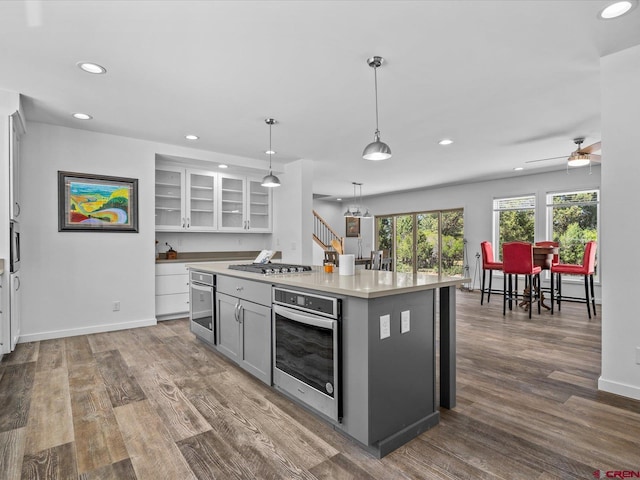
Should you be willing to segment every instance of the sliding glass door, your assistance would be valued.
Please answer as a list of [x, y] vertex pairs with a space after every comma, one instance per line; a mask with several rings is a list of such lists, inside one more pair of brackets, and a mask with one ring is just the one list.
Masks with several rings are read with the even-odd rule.
[[463, 209], [411, 213], [376, 217], [376, 249], [388, 251], [394, 260], [394, 270], [400, 272], [421, 272], [433, 274], [441, 274], [453, 276], [462, 276], [464, 271], [464, 238]]

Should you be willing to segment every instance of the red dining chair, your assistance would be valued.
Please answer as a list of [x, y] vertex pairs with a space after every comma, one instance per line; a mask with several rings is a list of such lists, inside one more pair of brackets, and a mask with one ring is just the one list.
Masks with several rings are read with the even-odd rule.
[[497, 270], [501, 271], [504, 263], [494, 261], [494, 256], [491, 242], [486, 241], [481, 242], [482, 262], [483, 273], [481, 291], [481, 306], [483, 303], [485, 288], [485, 279], [487, 271], [489, 271], [489, 288], [487, 292], [487, 300], [489, 304], [492, 284], [493, 271]]
[[587, 306], [589, 319], [591, 319], [591, 309], [590, 304], [592, 305], [594, 315], [596, 315], [596, 308], [594, 292], [594, 282], [593, 278], [595, 271], [595, 261], [597, 246], [597, 242], [593, 241], [586, 242], [582, 263], [581, 265], [559, 263], [551, 266], [551, 288], [552, 292], [551, 307], [551, 312], [553, 315], [554, 297], [553, 299], [554, 285], [554, 274], [557, 274], [557, 288], [558, 294], [557, 299], [559, 312], [561, 308], [562, 288], [561, 275], [580, 275], [584, 276], [585, 293], [585, 302]]
[[[533, 265], [533, 244], [526, 242], [508, 242], [503, 244], [503, 253], [502, 257], [503, 261], [504, 285], [503, 304], [503, 315], [506, 315], [506, 306], [507, 298], [509, 301], [509, 308], [512, 309], [512, 275], [526, 275], [525, 288], [528, 284], [529, 288], [528, 300], [529, 302], [529, 318], [531, 318], [533, 301], [535, 295], [538, 306], [538, 314], [540, 314], [540, 296], [534, 293], [534, 277], [536, 277], [539, 286], [539, 275], [541, 271], [541, 267]], [[509, 285], [507, 290], [507, 276]]]

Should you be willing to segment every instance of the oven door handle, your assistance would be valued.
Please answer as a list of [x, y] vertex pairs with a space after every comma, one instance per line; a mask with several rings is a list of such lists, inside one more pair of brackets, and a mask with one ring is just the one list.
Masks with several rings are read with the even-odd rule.
[[292, 309], [278, 305], [273, 305], [273, 309], [274, 313], [279, 314], [286, 318], [305, 324], [327, 329], [334, 330], [338, 321], [335, 320], [322, 318], [314, 315], [302, 314]]

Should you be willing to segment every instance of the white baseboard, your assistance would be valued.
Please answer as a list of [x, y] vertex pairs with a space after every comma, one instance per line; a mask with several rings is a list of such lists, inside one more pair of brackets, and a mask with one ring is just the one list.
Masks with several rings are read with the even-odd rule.
[[119, 323], [113, 323], [80, 328], [52, 331], [20, 335], [18, 343], [23, 343], [75, 336], [129, 329], [155, 325], [158, 323], [155, 318]]
[[621, 383], [604, 379], [601, 376], [598, 380], [598, 389], [607, 392], [638, 400], [640, 400], [640, 387]]

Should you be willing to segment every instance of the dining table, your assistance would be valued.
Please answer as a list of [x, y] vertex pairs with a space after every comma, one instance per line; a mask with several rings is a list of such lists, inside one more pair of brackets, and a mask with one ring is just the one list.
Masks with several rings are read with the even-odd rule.
[[[553, 262], [554, 255], [558, 255], [559, 251], [559, 247], [534, 245], [533, 248], [533, 262], [535, 266], [539, 266], [543, 270], [550, 270]], [[541, 290], [540, 285], [536, 285], [536, 290], [541, 299], [541, 306], [548, 310], [552, 309], [544, 303], [545, 298]], [[528, 305], [528, 301], [524, 300], [520, 305]]]

